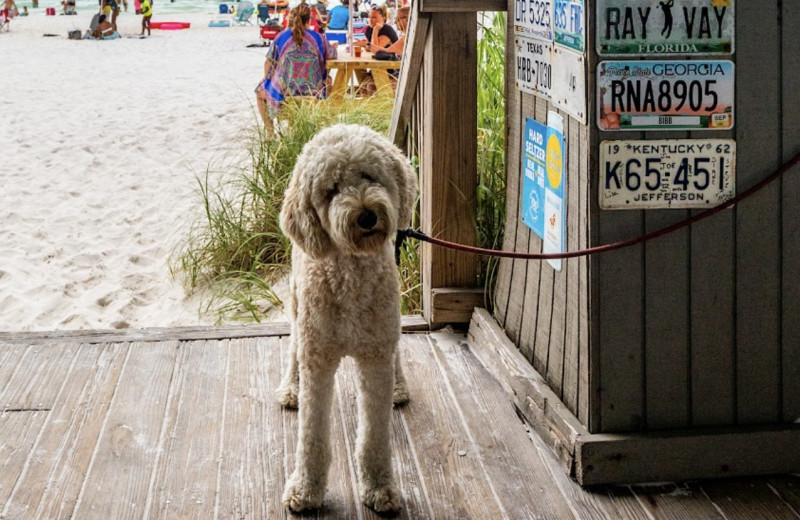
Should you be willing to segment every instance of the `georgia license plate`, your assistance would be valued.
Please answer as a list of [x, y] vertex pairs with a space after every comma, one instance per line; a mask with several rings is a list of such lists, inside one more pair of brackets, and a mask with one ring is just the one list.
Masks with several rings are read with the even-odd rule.
[[603, 61], [598, 64], [597, 75], [598, 127], [603, 130], [728, 130], [734, 127], [734, 64], [730, 61], [675, 60], [671, 61]]
[[599, 204], [602, 209], [655, 209], [678, 208], [711, 208], [735, 196], [735, 141], [730, 139], [678, 139], [674, 140], [660, 140], [602, 141], [600, 147], [600, 163]]

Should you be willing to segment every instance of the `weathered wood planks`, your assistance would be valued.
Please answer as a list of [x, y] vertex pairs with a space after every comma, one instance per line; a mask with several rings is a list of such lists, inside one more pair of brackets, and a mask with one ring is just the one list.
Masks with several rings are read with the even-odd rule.
[[[292, 470], [296, 440], [296, 411], [281, 410], [272, 397], [284, 364], [286, 337], [94, 344], [0, 345], [0, 367], [15, 367], [0, 373], [0, 389], [20, 388], [8, 382], [37, 379], [36, 399], [49, 404], [39, 410], [0, 412], [0, 514], [6, 519], [106, 518], [291, 518], [279, 501], [287, 474]], [[396, 475], [405, 506], [398, 518], [545, 518], [585, 520], [649, 518], [656, 506], [662, 518], [704, 518], [719, 505], [729, 518], [787, 518], [798, 502], [800, 479], [791, 476], [748, 480], [746, 484], [711, 483], [584, 490], [571, 481], [540, 438], [530, 436], [506, 390], [523, 391], [533, 369], [519, 355], [519, 364], [498, 350], [490, 371], [475, 357], [479, 347], [457, 334], [403, 335], [400, 352], [412, 392], [411, 404], [392, 413], [392, 442]], [[378, 518], [357, 499], [354, 452], [357, 419], [355, 366], [349, 360], [339, 369], [333, 411], [333, 463], [324, 507], [316, 518]], [[550, 402], [531, 403], [553, 420], [558, 417], [557, 399], [540, 377], [537, 386], [552, 396]], [[499, 367], [507, 367], [513, 377], [500, 383], [490, 375]]]

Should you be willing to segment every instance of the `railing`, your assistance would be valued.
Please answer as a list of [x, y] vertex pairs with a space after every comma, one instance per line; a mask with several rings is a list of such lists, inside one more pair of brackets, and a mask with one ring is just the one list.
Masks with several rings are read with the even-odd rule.
[[[396, 94], [390, 136], [397, 145], [419, 158], [421, 199], [420, 226], [428, 235], [463, 244], [475, 245], [477, 238], [475, 226], [477, 171], [477, 12], [482, 11], [506, 11], [506, 0], [412, 0], [402, 68]], [[469, 321], [474, 307], [483, 305], [483, 290], [477, 287], [478, 263], [475, 255], [423, 245], [421, 259], [423, 314], [430, 325]]]

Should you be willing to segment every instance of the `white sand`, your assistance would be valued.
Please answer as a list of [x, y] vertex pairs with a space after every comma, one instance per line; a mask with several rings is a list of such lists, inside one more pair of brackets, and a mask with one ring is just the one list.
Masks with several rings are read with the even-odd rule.
[[[85, 10], [77, 16], [44, 16], [44, 11], [50, 0], [26, 18], [12, 20], [9, 33], [0, 34], [0, 330], [11, 331], [159, 327], [212, 323], [213, 317], [198, 316], [199, 299], [186, 300], [181, 283], [170, 276], [167, 263], [172, 247], [185, 236], [188, 224], [203, 211], [196, 193], [195, 174], [203, 174], [210, 165], [214, 172], [245, 156], [245, 134], [257, 125], [253, 89], [261, 75], [265, 49], [246, 47], [259, 41], [257, 27], [208, 28], [209, 14], [159, 15], [157, 1], [154, 21], [192, 21], [191, 29], [176, 31], [153, 30], [150, 39], [137, 39], [142, 17], [123, 12], [117, 22], [124, 39], [115, 41], [71, 41], [65, 37], [71, 28], [87, 29], [92, 13]], [[59, 37], [42, 37], [49, 32]]]

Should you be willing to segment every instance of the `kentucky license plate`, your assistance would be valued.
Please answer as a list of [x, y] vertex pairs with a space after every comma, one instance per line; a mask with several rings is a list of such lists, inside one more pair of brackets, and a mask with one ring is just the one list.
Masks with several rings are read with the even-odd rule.
[[599, 204], [602, 209], [656, 209], [679, 208], [711, 208], [735, 196], [735, 141], [730, 139], [679, 139], [668, 140], [602, 141], [600, 147], [600, 163]]
[[671, 61], [603, 61], [598, 64], [597, 75], [598, 126], [602, 130], [728, 130], [734, 126], [734, 64], [730, 61], [675, 60]]

